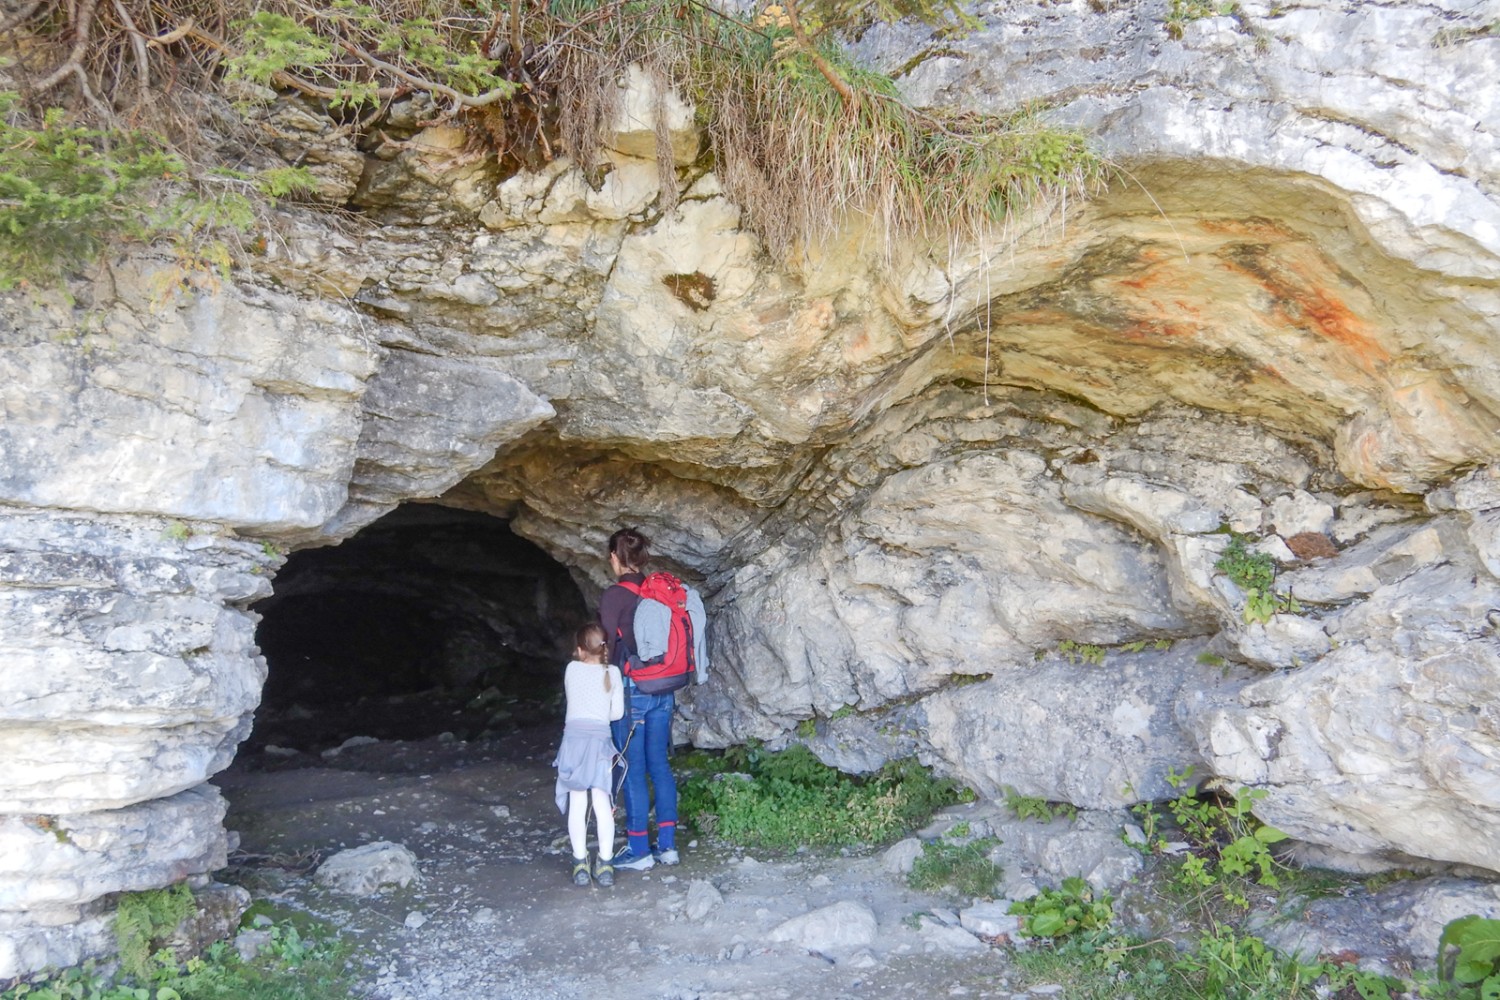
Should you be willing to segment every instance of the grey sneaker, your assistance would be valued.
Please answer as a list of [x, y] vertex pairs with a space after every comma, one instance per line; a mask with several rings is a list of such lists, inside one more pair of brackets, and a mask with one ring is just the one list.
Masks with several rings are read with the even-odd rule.
[[589, 886], [590, 878], [589, 863], [587, 858], [580, 860], [575, 859], [572, 869], [572, 880], [575, 885], [580, 886]]
[[594, 878], [601, 887], [608, 887], [613, 885], [614, 879], [614, 869], [610, 860], [597, 859], [594, 868]]
[[654, 858], [657, 863], [666, 866], [671, 866], [679, 864], [680, 860], [679, 852], [675, 849], [667, 849], [655, 853]]
[[657, 863], [652, 854], [636, 855], [628, 847], [626, 850], [616, 855], [612, 862], [613, 868], [637, 871], [647, 871]]

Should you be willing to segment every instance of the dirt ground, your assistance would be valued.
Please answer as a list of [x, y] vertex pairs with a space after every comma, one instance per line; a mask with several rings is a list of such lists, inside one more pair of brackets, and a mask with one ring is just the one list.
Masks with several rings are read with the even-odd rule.
[[[1005, 950], [985, 946], [954, 948], [954, 939], [921, 928], [916, 914], [935, 913], [943, 920], [968, 901], [917, 893], [882, 868], [879, 854], [802, 853], [782, 857], [684, 836], [681, 865], [641, 873], [621, 871], [613, 888], [572, 886], [564, 818], [554, 805], [552, 758], [561, 727], [549, 721], [493, 739], [465, 742], [449, 737], [350, 746], [331, 756], [258, 747], [215, 780], [232, 804], [226, 825], [240, 836], [234, 875], [262, 897], [324, 918], [357, 943], [364, 995], [375, 1000], [469, 1000], [620, 997], [726, 1000], [889, 997], [1010, 997]], [[417, 855], [421, 881], [363, 898], [340, 896], [313, 884], [312, 863], [341, 849], [383, 840], [403, 844]], [[878, 917], [879, 935], [864, 955], [831, 957], [768, 941], [768, 932], [784, 920], [842, 899], [866, 903]], [[687, 888], [698, 879], [712, 883], [724, 901], [704, 917], [688, 918]]]

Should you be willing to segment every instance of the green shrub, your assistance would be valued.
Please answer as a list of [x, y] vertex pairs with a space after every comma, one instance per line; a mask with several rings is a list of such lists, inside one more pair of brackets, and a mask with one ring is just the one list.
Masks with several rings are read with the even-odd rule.
[[994, 838], [986, 837], [959, 842], [945, 839], [925, 843], [908, 876], [908, 885], [923, 891], [934, 892], [950, 887], [962, 896], [988, 899], [994, 896], [999, 879], [1003, 873], [1001, 867], [989, 859], [989, 851], [1000, 843]]
[[1022, 917], [1021, 935], [1034, 938], [1061, 939], [1077, 934], [1095, 935], [1108, 929], [1114, 917], [1112, 898], [1107, 893], [1096, 899], [1092, 889], [1083, 878], [1071, 877], [1064, 880], [1059, 888], [1043, 890], [1031, 898], [1012, 903], [1008, 912]]
[[874, 844], [894, 839], [927, 819], [936, 809], [959, 800], [959, 789], [953, 782], [936, 778], [913, 759], [891, 762], [875, 774], [862, 779], [823, 765], [805, 746], [795, 745], [775, 754], [753, 743], [718, 756], [696, 755], [682, 766], [684, 778], [680, 785], [680, 813], [699, 829], [737, 843], [780, 848]]

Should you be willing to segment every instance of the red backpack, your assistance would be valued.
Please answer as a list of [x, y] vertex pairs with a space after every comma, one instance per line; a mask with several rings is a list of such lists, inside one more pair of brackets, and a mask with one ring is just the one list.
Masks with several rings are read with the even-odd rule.
[[[618, 580], [618, 585], [638, 595], [642, 602], [655, 601], [666, 609], [666, 614], [657, 616], [657, 620], [666, 619], [665, 636], [653, 636], [654, 642], [641, 642], [647, 637], [636, 631], [637, 647], [665, 651], [645, 659], [632, 655], [622, 668], [622, 672], [645, 694], [660, 694], [675, 691], [690, 684], [696, 672], [693, 624], [687, 608], [687, 592], [681, 581], [670, 573], [659, 571], [649, 574], [640, 585]], [[642, 624], [643, 617], [638, 606], [635, 621]]]

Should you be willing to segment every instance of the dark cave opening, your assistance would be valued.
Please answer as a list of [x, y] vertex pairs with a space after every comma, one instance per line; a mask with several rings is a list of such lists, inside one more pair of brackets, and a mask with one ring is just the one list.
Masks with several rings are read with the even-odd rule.
[[410, 741], [452, 732], [454, 739], [481, 739], [509, 732], [519, 720], [549, 719], [557, 712], [561, 673], [572, 632], [590, 611], [570, 572], [538, 547], [514, 534], [506, 520], [479, 513], [427, 504], [407, 504], [338, 545], [294, 552], [276, 577], [274, 594], [253, 608], [262, 616], [256, 636], [269, 671], [247, 750], [260, 750], [269, 745], [302, 750], [335, 746], [352, 737]]

